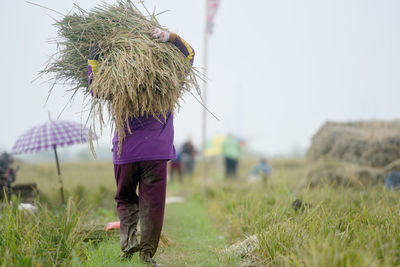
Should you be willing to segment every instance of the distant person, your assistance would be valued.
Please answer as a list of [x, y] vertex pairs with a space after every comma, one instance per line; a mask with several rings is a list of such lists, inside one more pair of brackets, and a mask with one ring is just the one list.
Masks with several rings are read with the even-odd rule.
[[183, 144], [181, 152], [181, 162], [184, 176], [185, 175], [193, 175], [195, 164], [195, 154], [196, 152], [193, 144], [191, 140], [189, 139]]
[[181, 159], [181, 153], [177, 153], [177, 155], [175, 159], [171, 159], [169, 169], [169, 174], [171, 182], [175, 180], [176, 173], [178, 175], [178, 179], [181, 183], [183, 176], [182, 172]]
[[259, 161], [250, 172], [248, 176], [248, 180], [251, 182], [260, 181], [267, 182], [269, 177], [271, 173], [271, 168], [268, 163], [267, 161], [268, 160], [264, 158]]
[[237, 168], [240, 156], [241, 149], [239, 140], [229, 133], [228, 135], [224, 140], [222, 146], [222, 154], [225, 160], [225, 174], [226, 178], [237, 178]]
[[11, 190], [11, 185], [15, 180], [16, 176], [16, 172], [14, 168], [12, 168], [13, 160], [12, 156], [10, 154], [6, 153], [2, 153], [0, 156], [0, 191], [1, 189], [0, 196], [0, 201], [2, 202], [6, 200], [6, 198], [9, 202]]
[[400, 189], [400, 172], [398, 171], [392, 171], [388, 173], [385, 178], [385, 183], [386, 189]]

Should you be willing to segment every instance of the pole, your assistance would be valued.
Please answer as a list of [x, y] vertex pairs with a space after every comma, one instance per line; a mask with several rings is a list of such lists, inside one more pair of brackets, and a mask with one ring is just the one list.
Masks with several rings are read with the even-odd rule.
[[58, 156], [56, 148], [56, 145], [53, 145], [53, 147], [55, 155], [57, 167], [58, 177], [60, 185], [60, 189], [61, 199], [63, 206], [65, 203], [65, 201], [63, 189], [63, 184], [61, 174], [60, 167], [59, 163]]
[[[207, 111], [205, 107], [207, 107], [207, 83], [206, 78], [207, 80], [208, 62], [208, 36], [209, 34], [207, 30], [207, 26], [205, 27], [204, 38], [204, 56], [203, 60], [204, 68], [204, 76], [205, 78], [203, 82], [203, 87], [202, 98], [204, 106], [203, 108], [202, 119], [202, 164], [203, 170], [202, 170], [203, 192], [203, 197], [205, 197], [205, 186], [207, 174], [207, 169], [205, 155], [206, 144], [207, 122]], [[206, 17], [205, 21], [207, 22], [207, 0], [206, 1]]]

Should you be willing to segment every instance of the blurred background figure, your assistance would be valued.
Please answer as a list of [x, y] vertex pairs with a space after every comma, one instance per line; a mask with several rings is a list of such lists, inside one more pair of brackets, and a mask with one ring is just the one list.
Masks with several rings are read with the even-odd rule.
[[269, 177], [271, 173], [271, 168], [268, 163], [267, 159], [263, 158], [254, 166], [254, 167], [250, 172], [248, 176], [248, 178], [249, 182], [253, 182], [260, 181], [267, 182]]
[[224, 158], [225, 162], [225, 177], [228, 178], [236, 178], [237, 176], [237, 166], [239, 161], [241, 149], [240, 148], [240, 143], [238, 139], [231, 134], [228, 134], [226, 138], [224, 140], [222, 144], [222, 154]]
[[400, 172], [396, 171], [392, 171], [387, 174], [385, 178], [385, 183], [386, 189], [400, 189]]
[[189, 175], [189, 176], [193, 175], [195, 164], [195, 157], [196, 151], [192, 142], [191, 138], [189, 138], [182, 144], [181, 156], [180, 161], [181, 159], [182, 171], [184, 176]]
[[177, 152], [177, 154], [176, 158], [171, 160], [170, 163], [169, 174], [171, 182], [175, 180], [176, 180], [175, 177], [177, 174], [179, 182], [182, 182], [183, 174], [182, 175], [181, 157], [181, 153]]
[[5, 201], [6, 198], [9, 202], [11, 190], [11, 184], [15, 181], [16, 175], [16, 171], [13, 167], [12, 169], [13, 160], [12, 156], [9, 154], [5, 152], [0, 155], [0, 191], [1, 189], [0, 196], [0, 202]]

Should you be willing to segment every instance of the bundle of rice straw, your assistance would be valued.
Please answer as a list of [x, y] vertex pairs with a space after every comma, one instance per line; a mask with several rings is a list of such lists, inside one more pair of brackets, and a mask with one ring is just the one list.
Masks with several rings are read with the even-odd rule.
[[[150, 30], [155, 27], [164, 28], [158, 24], [155, 13], [146, 17], [130, 0], [120, 0], [114, 5], [104, 3], [87, 12], [75, 5], [73, 11], [54, 24], [58, 30], [58, 37], [56, 41], [58, 50], [41, 74], [51, 74], [53, 83], [72, 84], [72, 93], [71, 102], [78, 91], [84, 92], [89, 97], [90, 113], [88, 118], [91, 122], [90, 129], [96, 133], [97, 127], [101, 131], [107, 122], [103, 115], [103, 108], [107, 108], [111, 120], [119, 134], [120, 153], [122, 141], [125, 137], [124, 125], [128, 118], [142, 116], [165, 117], [168, 112], [173, 112], [178, 106], [185, 92], [190, 92], [190, 88], [194, 87], [200, 95], [197, 79], [200, 75], [187, 61], [181, 52], [172, 43], [158, 43], [150, 38]], [[92, 85], [88, 89], [87, 63], [90, 47], [102, 41], [98, 71], [93, 80]], [[92, 90], [94, 98], [88, 93]]]

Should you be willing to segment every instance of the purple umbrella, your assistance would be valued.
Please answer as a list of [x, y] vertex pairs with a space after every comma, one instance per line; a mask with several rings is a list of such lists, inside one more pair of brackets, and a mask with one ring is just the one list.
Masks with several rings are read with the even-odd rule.
[[[43, 124], [34, 127], [28, 130], [18, 138], [11, 151], [12, 154], [17, 154], [37, 152], [53, 149], [54, 150], [60, 186], [61, 199], [63, 204], [65, 203], [61, 174], [57, 152], [57, 147], [70, 146], [74, 144], [87, 142], [89, 137], [89, 130], [79, 123], [66, 121], [55, 121], [51, 120]], [[95, 139], [94, 135], [92, 139]]]

